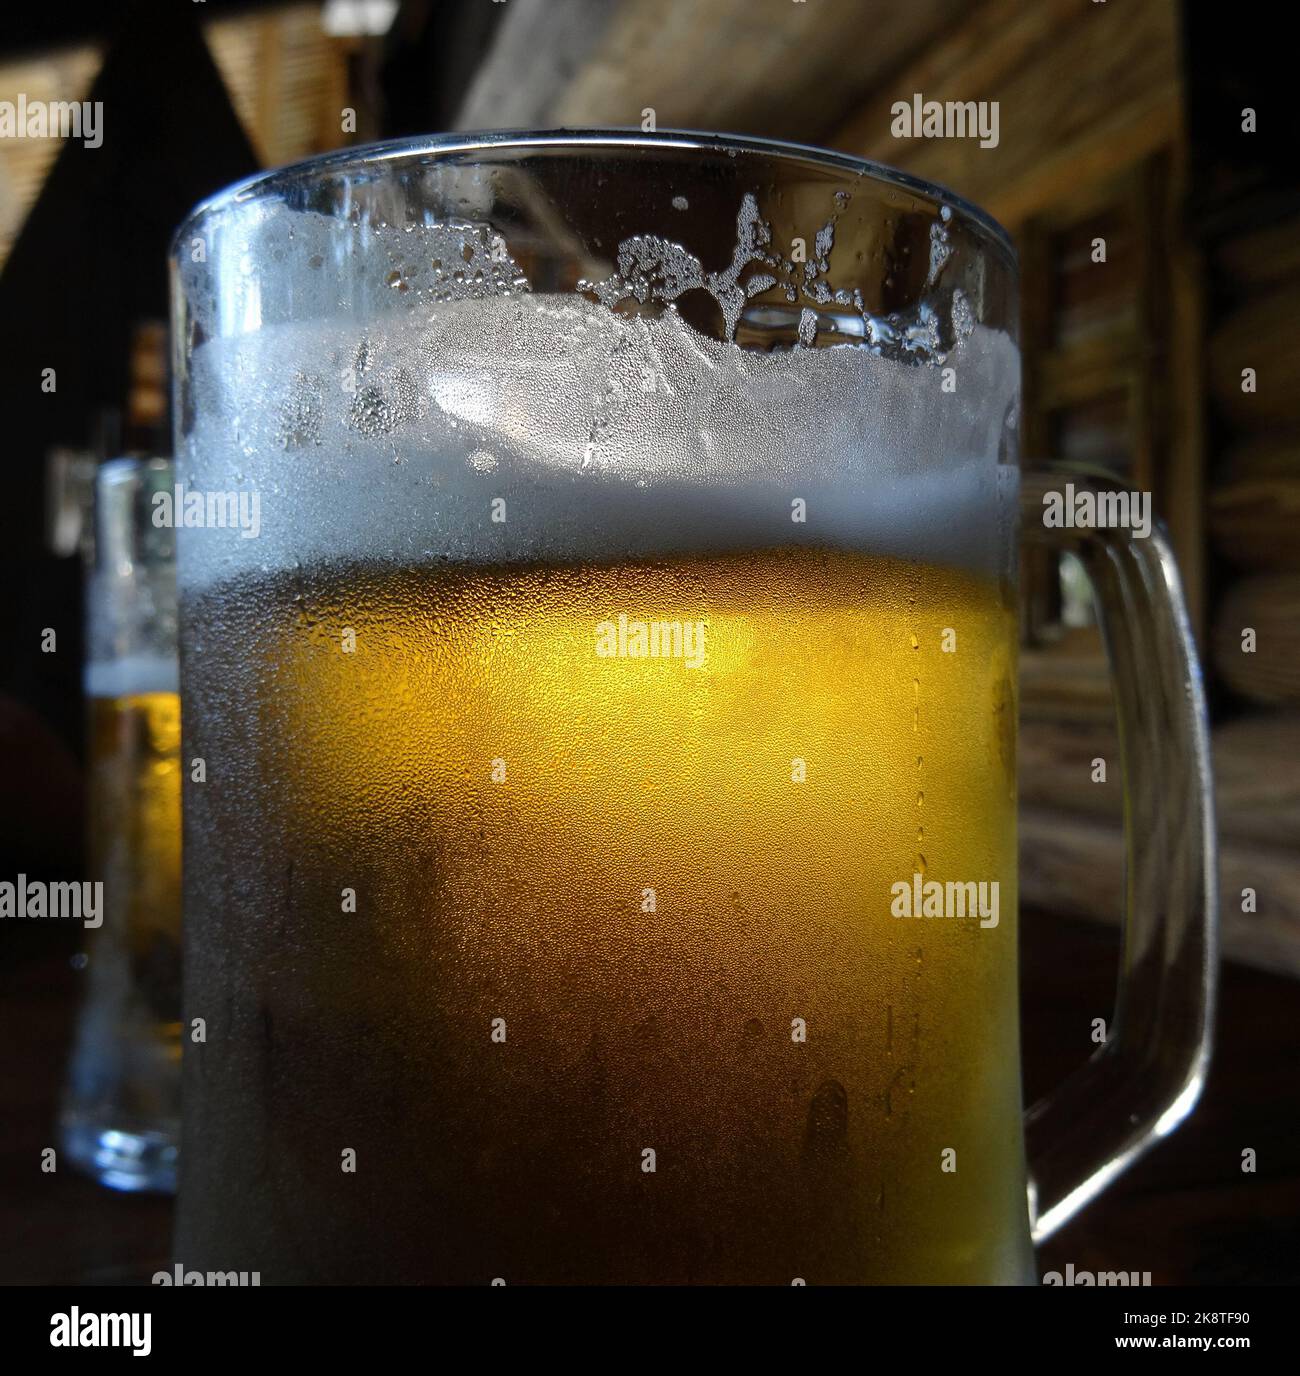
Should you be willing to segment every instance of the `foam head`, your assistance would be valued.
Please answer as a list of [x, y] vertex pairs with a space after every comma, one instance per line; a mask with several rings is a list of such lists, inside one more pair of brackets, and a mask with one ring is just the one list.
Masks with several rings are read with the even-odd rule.
[[[714, 291], [736, 306], [736, 282], [676, 262], [669, 291], [640, 281], [570, 293], [532, 293], [521, 267], [501, 254], [487, 227], [430, 225], [385, 233], [282, 207], [273, 214], [294, 220], [294, 249], [279, 270], [304, 276], [302, 322], [262, 323], [251, 311], [252, 299], [223, 302], [221, 310], [246, 313], [250, 329], [215, 335], [196, 349], [190, 362], [194, 417], [183, 447], [182, 480], [195, 491], [246, 489], [260, 498], [259, 536], [202, 528], [182, 534], [182, 579], [188, 585], [300, 563], [607, 560], [795, 543], [844, 545], [880, 553], [996, 570], [1005, 562], [1012, 467], [998, 463], [1017, 407], [1018, 353], [1008, 336], [963, 319], [949, 350], [888, 355], [868, 341], [758, 351], [697, 332], [673, 304], [685, 289]], [[352, 235], [351, 273], [360, 254], [389, 275], [399, 300], [410, 260], [465, 264], [431, 291], [363, 324], [328, 312], [328, 272]], [[645, 268], [645, 248], [619, 258]]]

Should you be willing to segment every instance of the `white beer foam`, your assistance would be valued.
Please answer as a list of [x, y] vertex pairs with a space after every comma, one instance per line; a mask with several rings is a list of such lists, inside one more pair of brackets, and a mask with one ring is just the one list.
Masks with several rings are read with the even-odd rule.
[[158, 655], [141, 654], [108, 661], [93, 661], [86, 664], [83, 671], [83, 687], [85, 696], [95, 698], [112, 698], [152, 693], [179, 692], [179, 671], [177, 658]]
[[[795, 543], [828, 545], [997, 571], [1008, 557], [1016, 470], [998, 463], [1004, 423], [1013, 423], [1020, 359], [1008, 336], [974, 325], [945, 359], [957, 390], [945, 391], [943, 367], [886, 359], [857, 344], [762, 353], [704, 337], [669, 307], [654, 317], [629, 318], [579, 296], [516, 293], [445, 302], [384, 316], [366, 328], [353, 321], [276, 325], [202, 343], [191, 360], [196, 422], [182, 452], [178, 475], [190, 490], [260, 492], [261, 534], [250, 540], [229, 529], [183, 529], [179, 542], [182, 585], [193, 588], [245, 574], [356, 561], [391, 563], [614, 560]], [[794, 499], [806, 502], [806, 523], [791, 521]], [[497, 498], [504, 499], [504, 522], [491, 519]]]

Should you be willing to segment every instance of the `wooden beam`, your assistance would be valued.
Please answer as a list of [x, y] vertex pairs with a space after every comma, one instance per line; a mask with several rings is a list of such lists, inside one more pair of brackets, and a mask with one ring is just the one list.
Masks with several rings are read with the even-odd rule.
[[[995, 0], [974, 10], [964, 24], [914, 64], [892, 76], [876, 98], [835, 137], [835, 146], [894, 165], [946, 186], [975, 201], [1011, 227], [1045, 208], [1079, 184], [1114, 174], [1176, 139], [1182, 125], [1175, 0], [1136, 0], [1121, 7], [1052, 0], [1029, 7], [1012, 0]], [[911, 98], [915, 91], [932, 100], [998, 100], [1000, 111], [999, 146], [985, 149], [972, 139], [896, 139], [890, 131], [892, 102]]]
[[455, 122], [459, 128], [640, 126], [643, 109], [654, 109], [657, 128], [686, 128], [765, 135], [805, 142], [825, 142], [887, 76], [960, 21], [968, 0], [843, 0], [793, 3], [789, 0], [555, 0], [511, 0], [493, 43]]
[[538, 0], [515, 0], [508, 7], [454, 122], [458, 129], [548, 128], [555, 125], [554, 108], [561, 93], [575, 80], [587, 59], [597, 50], [619, 7], [608, 0], [567, 0], [559, 5]]

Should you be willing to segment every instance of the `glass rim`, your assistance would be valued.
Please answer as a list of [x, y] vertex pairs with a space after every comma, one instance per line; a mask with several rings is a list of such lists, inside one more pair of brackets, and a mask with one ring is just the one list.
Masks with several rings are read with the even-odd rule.
[[172, 252], [188, 229], [200, 220], [244, 202], [276, 194], [282, 188], [319, 173], [341, 171], [351, 166], [406, 158], [506, 149], [610, 147], [715, 150], [763, 154], [867, 177], [943, 206], [977, 227], [1008, 256], [1014, 268], [1019, 257], [1008, 230], [988, 212], [945, 187], [884, 164], [855, 155], [799, 143], [749, 135], [673, 129], [647, 131], [608, 127], [596, 128], [462, 132], [389, 139], [335, 150], [247, 176], [200, 200], [182, 220], [172, 239]]

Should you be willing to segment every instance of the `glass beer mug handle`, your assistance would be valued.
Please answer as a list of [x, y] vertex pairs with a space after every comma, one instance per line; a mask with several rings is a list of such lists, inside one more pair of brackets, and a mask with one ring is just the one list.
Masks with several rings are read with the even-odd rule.
[[1036, 1243], [1053, 1233], [1190, 1112], [1204, 1082], [1210, 1050], [1218, 958], [1217, 870], [1208, 726], [1201, 676], [1173, 553], [1162, 529], [1152, 523], [1146, 537], [1125, 526], [1048, 526], [1048, 513], [1075, 510], [1081, 493], [1096, 499], [1126, 490], [1092, 471], [1057, 467], [1024, 475], [1022, 482], [1023, 539], [1076, 554], [1091, 580], [1114, 685], [1123, 779], [1125, 875], [1121, 965], [1114, 1014], [1106, 1041], [1086, 1065], [1026, 1112], [1031, 1228]]

